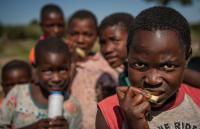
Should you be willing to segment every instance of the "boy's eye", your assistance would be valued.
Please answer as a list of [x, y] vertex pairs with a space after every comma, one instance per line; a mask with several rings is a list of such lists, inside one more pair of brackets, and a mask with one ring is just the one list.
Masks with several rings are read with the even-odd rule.
[[42, 70], [42, 73], [47, 76], [52, 74], [52, 71], [48, 70]]
[[54, 24], [48, 24], [45, 26], [50, 27], [54, 27]]
[[142, 63], [134, 63], [130, 64], [131, 67], [138, 70], [143, 71], [147, 68], [146, 64]]
[[94, 34], [93, 33], [85, 32], [84, 35], [88, 37], [90, 37]]
[[64, 68], [60, 69], [59, 68], [59, 73], [64, 74], [68, 73], [68, 69]]
[[79, 34], [78, 32], [71, 32], [70, 34], [71, 36], [75, 36]]
[[64, 26], [64, 24], [46, 24], [46, 26], [50, 28], [51, 27], [56, 27], [63, 28]]
[[171, 64], [163, 64], [162, 66], [161, 64], [161, 69], [165, 70], [166, 71], [171, 71], [175, 70], [176, 66], [177, 65]]
[[140, 63], [136, 63], [135, 66], [136, 67], [140, 69], [145, 67], [145, 64]]
[[59, 27], [63, 28], [64, 26], [64, 24], [58, 24], [58, 28]]
[[110, 40], [116, 44], [121, 40], [115, 37], [112, 37]]

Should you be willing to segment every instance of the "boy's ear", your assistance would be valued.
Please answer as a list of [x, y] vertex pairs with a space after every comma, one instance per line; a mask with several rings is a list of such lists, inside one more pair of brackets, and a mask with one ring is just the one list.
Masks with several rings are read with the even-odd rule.
[[32, 79], [34, 83], [37, 83], [39, 79], [38, 80], [37, 70], [37, 66], [34, 62], [34, 64], [32, 64]]
[[187, 67], [188, 64], [190, 59], [192, 56], [192, 48], [190, 48], [190, 49], [187, 56], [186, 57], [186, 63], [185, 67]]

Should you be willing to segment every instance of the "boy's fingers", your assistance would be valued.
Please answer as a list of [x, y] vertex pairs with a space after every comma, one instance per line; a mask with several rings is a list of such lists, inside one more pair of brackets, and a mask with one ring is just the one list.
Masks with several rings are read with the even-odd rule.
[[128, 87], [128, 89], [125, 95], [125, 101], [128, 102], [132, 102], [133, 101], [133, 97], [136, 95], [134, 89], [133, 91], [133, 87]]
[[139, 112], [145, 115], [145, 114], [151, 110], [151, 107], [149, 102], [147, 101], [145, 101], [139, 105], [138, 106], [138, 112]]
[[40, 120], [38, 124], [38, 128], [48, 128], [49, 126], [49, 120], [47, 119], [43, 119], [45, 120]]
[[62, 117], [56, 117], [55, 119], [51, 119], [49, 122], [49, 125], [53, 127], [54, 126], [60, 126], [60, 127], [64, 126], [68, 126], [68, 124], [67, 120], [66, 120]]
[[140, 94], [136, 94], [138, 95], [134, 95], [136, 96], [132, 99], [131, 104], [133, 106], [135, 106], [141, 104], [143, 101], [144, 96]]
[[124, 86], [120, 86], [116, 87], [116, 92], [119, 99], [121, 100], [125, 98], [125, 95], [128, 89], [128, 87]]

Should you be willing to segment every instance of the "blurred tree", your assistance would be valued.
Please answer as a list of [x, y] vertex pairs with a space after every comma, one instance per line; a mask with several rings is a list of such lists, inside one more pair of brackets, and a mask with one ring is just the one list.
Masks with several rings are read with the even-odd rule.
[[22, 39], [26, 38], [26, 35], [24, 31], [24, 26], [5, 26], [5, 33], [7, 38], [10, 39], [14, 39], [12, 40], [18, 39]]
[[191, 25], [191, 28], [196, 34], [200, 35], [200, 22], [196, 23], [195, 23]]
[[146, 0], [144, 1], [151, 2], [156, 2], [160, 4], [165, 5], [169, 4], [171, 2], [178, 2], [183, 5], [191, 5], [193, 0]]
[[4, 29], [3, 25], [0, 21], [0, 37], [2, 37]]
[[30, 25], [39, 25], [39, 21], [36, 19], [32, 19], [29, 24]]

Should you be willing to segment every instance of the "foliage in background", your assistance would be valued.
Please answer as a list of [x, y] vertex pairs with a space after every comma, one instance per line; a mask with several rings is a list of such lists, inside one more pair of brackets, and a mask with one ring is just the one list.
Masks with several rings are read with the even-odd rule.
[[191, 25], [192, 32], [193, 30], [195, 34], [196, 33], [198, 35], [199, 35], [200, 38], [200, 21], [199, 23], [195, 23]]
[[41, 34], [42, 33], [38, 22], [36, 21], [38, 20], [33, 20], [29, 23], [31, 24], [25, 25], [4, 25], [0, 23], [0, 38], [11, 40], [15, 40], [22, 39], [24, 40], [29, 39], [38, 39], [38, 38]]
[[1, 22], [0, 24], [0, 37], [2, 37], [3, 31], [3, 26]]
[[146, 0], [144, 1], [151, 2], [156, 2], [162, 5], [166, 5], [170, 3], [171, 2], [175, 2], [179, 3], [183, 5], [191, 5], [193, 0]]

